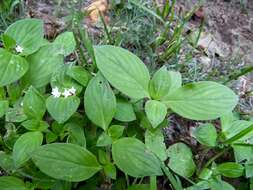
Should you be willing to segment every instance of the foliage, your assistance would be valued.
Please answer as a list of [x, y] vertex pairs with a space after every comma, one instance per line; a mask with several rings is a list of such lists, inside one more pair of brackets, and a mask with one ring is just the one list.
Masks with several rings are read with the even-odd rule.
[[[43, 38], [42, 21], [35, 19], [25, 19], [16, 22], [9, 27], [2, 36], [4, 47], [0, 49], [1, 60], [0, 65], [0, 114], [3, 125], [1, 143], [0, 166], [7, 175], [0, 178], [0, 189], [20, 189], [24, 190], [41, 189], [67, 190], [74, 189], [93, 189], [108, 181], [114, 189], [156, 189], [156, 176], [167, 176], [174, 190], [181, 190], [183, 185], [188, 189], [234, 189], [231, 185], [224, 181], [221, 176], [233, 178], [243, 176], [246, 169], [246, 177], [252, 177], [251, 167], [252, 135], [253, 125], [251, 121], [239, 120], [231, 114], [237, 103], [238, 97], [230, 88], [216, 82], [205, 81], [182, 84], [180, 72], [169, 71], [164, 66], [152, 75], [142, 60], [126, 49], [113, 45], [99, 45], [93, 46], [89, 43], [83, 46], [88, 49], [88, 55], [91, 59], [93, 68], [87, 66], [87, 62], [78, 61], [70, 62], [64, 62], [64, 58], [75, 51], [78, 43], [73, 32], [65, 32], [58, 36], [55, 41], [50, 42]], [[208, 121], [221, 118], [222, 130], [219, 134], [212, 124], [203, 124], [193, 131], [193, 136], [204, 146], [217, 148], [220, 152], [208, 161], [205, 166], [195, 163], [194, 156], [190, 147], [181, 142], [166, 147], [162, 130], [167, 121], [167, 117], [173, 113], [177, 114], [182, 117], [200, 121]], [[216, 164], [215, 160], [229, 148], [233, 148], [235, 155], [236, 161]], [[180, 180], [193, 180], [197, 183], [188, 188]], [[240, 163], [245, 159], [247, 163]], [[209, 138], [206, 133], [213, 136]]]

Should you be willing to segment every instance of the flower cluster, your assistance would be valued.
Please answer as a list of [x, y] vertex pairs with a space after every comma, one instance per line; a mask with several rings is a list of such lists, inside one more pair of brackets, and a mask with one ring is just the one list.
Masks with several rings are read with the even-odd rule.
[[65, 87], [64, 92], [60, 92], [58, 88], [59, 87], [55, 87], [54, 89], [53, 87], [51, 94], [56, 98], [60, 98], [58, 97], [64, 96], [64, 98], [68, 98], [67, 97], [75, 95], [76, 91], [77, 90], [73, 87], [72, 87], [68, 89], [66, 88]]

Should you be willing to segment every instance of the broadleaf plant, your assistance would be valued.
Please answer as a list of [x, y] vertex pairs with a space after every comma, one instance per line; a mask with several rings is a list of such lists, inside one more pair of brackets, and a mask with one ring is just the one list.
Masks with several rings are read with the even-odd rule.
[[[1, 146], [0, 159], [0, 167], [5, 176], [0, 176], [0, 189], [7, 190], [25, 190], [40, 189], [44, 190], [99, 189], [102, 184], [108, 183], [112, 189], [122, 190], [131, 189], [146, 189], [155, 190], [161, 176], [168, 178], [171, 188], [175, 190], [190, 189], [217, 189], [221, 188], [234, 189], [231, 185], [223, 180], [222, 176], [233, 178], [243, 176], [245, 171], [247, 177], [252, 177], [253, 127], [252, 121], [236, 118], [231, 114], [238, 102], [238, 97], [230, 88], [220, 83], [209, 81], [202, 81], [185, 84], [184, 79], [178, 71], [168, 70], [166, 64], [152, 73], [141, 59], [127, 49], [113, 45], [92, 45], [87, 32], [83, 34], [81, 30], [67, 31], [49, 41], [44, 38], [42, 21], [37, 19], [23, 19], [11, 25], [2, 36], [3, 46], [0, 51], [0, 120], [2, 125], [0, 142]], [[173, 125], [172, 115], [198, 121], [198, 127], [191, 126], [192, 132], [189, 136], [195, 142], [205, 147], [205, 151], [215, 150], [219, 152], [205, 164], [196, 162], [195, 151], [185, 144], [183, 139], [173, 144], [168, 144], [163, 132], [170, 133], [167, 129]], [[217, 163], [217, 158], [230, 148], [234, 150], [235, 160], [224, 163]], [[221, 132], [216, 126], [218, 122], [211, 121], [221, 117]], [[181, 124], [179, 130], [187, 126]], [[186, 187], [190, 184], [186, 180], [192, 183], [192, 187]], [[68, 58], [74, 56], [74, 61]]]

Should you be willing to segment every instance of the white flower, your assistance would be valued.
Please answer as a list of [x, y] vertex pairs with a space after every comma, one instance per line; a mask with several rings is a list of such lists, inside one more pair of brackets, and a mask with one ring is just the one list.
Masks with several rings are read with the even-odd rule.
[[22, 47], [18, 45], [17, 44], [16, 49], [15, 47], [16, 52], [21, 53], [23, 52], [23, 47]]
[[59, 98], [61, 96], [61, 92], [59, 91], [58, 87], [56, 87], [52, 89], [52, 93], [51, 93], [55, 98]]
[[72, 86], [69, 90], [69, 92], [73, 95], [75, 95], [76, 91], [76, 89]]
[[65, 88], [63, 93], [61, 94], [66, 98], [72, 95], [70, 91], [69, 90]]

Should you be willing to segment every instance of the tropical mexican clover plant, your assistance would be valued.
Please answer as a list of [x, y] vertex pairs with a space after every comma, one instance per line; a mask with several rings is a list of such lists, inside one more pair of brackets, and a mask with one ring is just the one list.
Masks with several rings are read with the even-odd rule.
[[[183, 85], [180, 73], [168, 70], [164, 67], [160, 68], [151, 78], [147, 66], [136, 56], [123, 48], [107, 45], [93, 46], [97, 73], [92, 73], [76, 62], [64, 63], [64, 57], [75, 51], [75, 39], [72, 32], [65, 32], [59, 35], [54, 41], [50, 42], [43, 38], [43, 21], [35, 19], [25, 19], [16, 22], [9, 27], [2, 36], [4, 47], [0, 49], [0, 116], [2, 121], [0, 163], [4, 176], [0, 177], [0, 190], [13, 189], [17, 190], [34, 189], [94, 189], [106, 181], [112, 183], [112, 189], [156, 189], [156, 176], [167, 176], [173, 189], [183, 189], [178, 176], [189, 178], [194, 175], [197, 183], [188, 189], [209, 189], [220, 184], [225, 187], [234, 188], [221, 179], [221, 175], [229, 177], [241, 176], [244, 169], [240, 162], [243, 157], [239, 151], [248, 151], [237, 145], [233, 146], [237, 155], [237, 162], [225, 163], [219, 167], [212, 161], [212, 167], [207, 166], [195, 174], [196, 166], [190, 148], [182, 143], [176, 143], [167, 149], [164, 142], [162, 128], [167, 125], [166, 119], [169, 114], [173, 112], [185, 118], [202, 121], [215, 119], [222, 117], [223, 128], [222, 134], [218, 142], [216, 128], [210, 124], [205, 124], [194, 130], [193, 135], [200, 143], [208, 147], [225, 146], [231, 146], [233, 142], [243, 142], [252, 127], [252, 122], [233, 119], [231, 112], [237, 104], [238, 98], [231, 89], [215, 82], [205, 81]], [[248, 166], [253, 167], [250, 162], [252, 155], [248, 160]], [[235, 128], [239, 125], [243, 125], [241, 129]], [[137, 179], [141, 179], [137, 186]], [[227, 171], [232, 167], [233, 171]]]

